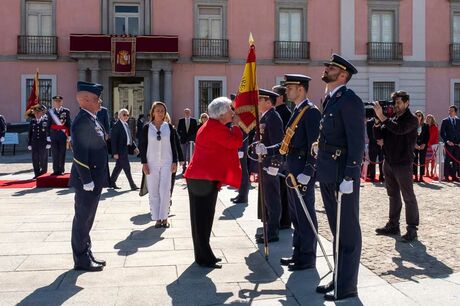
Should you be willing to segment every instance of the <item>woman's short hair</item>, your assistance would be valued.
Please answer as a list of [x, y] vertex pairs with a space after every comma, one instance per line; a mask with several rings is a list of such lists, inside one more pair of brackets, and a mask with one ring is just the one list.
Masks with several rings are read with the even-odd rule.
[[213, 100], [208, 106], [208, 111], [209, 117], [213, 119], [217, 119], [222, 115], [229, 111], [231, 109], [231, 105], [232, 101], [226, 97], [218, 97]]
[[154, 119], [154, 112], [155, 108], [159, 107], [163, 107], [165, 111], [165, 115], [167, 113], [167, 109], [166, 104], [160, 101], [154, 101], [152, 105], [149, 113], [150, 115], [150, 120], [153, 121]]

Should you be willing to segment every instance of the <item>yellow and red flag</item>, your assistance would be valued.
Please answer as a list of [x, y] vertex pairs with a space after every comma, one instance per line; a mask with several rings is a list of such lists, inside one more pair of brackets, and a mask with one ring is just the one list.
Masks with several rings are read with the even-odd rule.
[[28, 100], [25, 115], [27, 117], [29, 116], [34, 107], [40, 104], [39, 91], [39, 73], [37, 68], [30, 94]]
[[256, 75], [256, 58], [254, 41], [251, 33], [250, 32], [249, 41], [249, 51], [247, 59], [237, 95], [235, 101], [235, 112], [240, 116], [240, 127], [248, 134], [256, 125], [256, 107], [258, 104], [258, 89]]

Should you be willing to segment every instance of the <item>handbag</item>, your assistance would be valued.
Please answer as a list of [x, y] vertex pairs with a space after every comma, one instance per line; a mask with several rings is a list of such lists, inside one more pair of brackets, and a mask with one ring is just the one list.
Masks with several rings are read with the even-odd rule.
[[139, 192], [139, 196], [141, 196], [141, 197], [147, 194], [148, 193], [147, 184], [146, 176], [144, 172], [142, 172], [142, 176], [141, 185]]

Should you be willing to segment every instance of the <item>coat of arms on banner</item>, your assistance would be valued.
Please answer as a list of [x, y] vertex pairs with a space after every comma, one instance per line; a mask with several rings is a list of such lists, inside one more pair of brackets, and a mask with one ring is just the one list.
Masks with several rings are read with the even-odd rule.
[[111, 53], [112, 71], [113, 75], [124, 76], [134, 76], [135, 74], [136, 45], [136, 37], [119, 37], [115, 36], [111, 38]]

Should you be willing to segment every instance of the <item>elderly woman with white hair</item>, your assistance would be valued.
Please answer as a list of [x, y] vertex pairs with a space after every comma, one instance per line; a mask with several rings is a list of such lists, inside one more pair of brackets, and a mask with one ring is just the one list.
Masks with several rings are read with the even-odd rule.
[[241, 169], [238, 156], [238, 149], [241, 145], [243, 138], [241, 130], [237, 125], [239, 117], [235, 115], [231, 108], [231, 101], [225, 97], [220, 97], [213, 100], [208, 107], [209, 118], [198, 131], [195, 144], [195, 150], [191, 162], [184, 175], [187, 181], [190, 204], [190, 212], [195, 261], [200, 266], [212, 268], [221, 268], [220, 258], [216, 258], [211, 249], [209, 242], [213, 221], [218, 191], [222, 185], [229, 185], [238, 189], [241, 181]]

